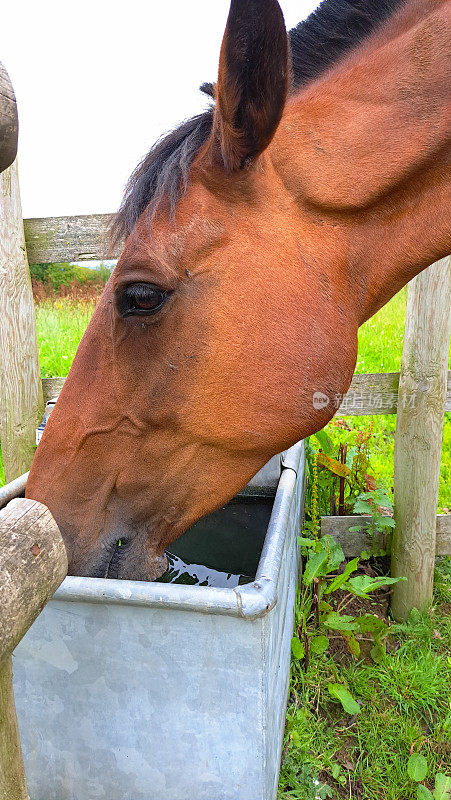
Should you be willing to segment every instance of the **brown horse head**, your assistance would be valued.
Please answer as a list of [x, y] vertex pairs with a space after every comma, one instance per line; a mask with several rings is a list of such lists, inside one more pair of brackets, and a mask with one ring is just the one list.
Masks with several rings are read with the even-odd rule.
[[449, 251], [450, 235], [443, 200], [446, 191], [447, 95], [444, 52], [448, 45], [449, 6], [440, 0], [327, 2], [288, 36], [277, 0], [233, 0], [221, 51], [214, 108], [162, 139], [132, 175], [116, 227], [126, 238], [123, 253], [93, 315], [33, 462], [26, 493], [49, 506], [64, 534], [72, 574], [153, 580], [165, 569], [164, 549], [198, 519], [231, 498], [273, 454], [323, 427], [334, 413], [351, 380], [355, 364], [358, 327], [420, 270]]

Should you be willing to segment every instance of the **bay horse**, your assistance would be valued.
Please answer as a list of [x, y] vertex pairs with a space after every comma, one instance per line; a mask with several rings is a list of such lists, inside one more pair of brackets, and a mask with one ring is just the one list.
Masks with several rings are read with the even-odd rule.
[[131, 176], [115, 225], [116, 235], [126, 237], [123, 252], [95, 310], [33, 461], [26, 493], [49, 506], [65, 538], [71, 574], [153, 581], [165, 570], [165, 548], [198, 519], [225, 503], [276, 453], [324, 427], [336, 410], [333, 402], [314, 407], [315, 393], [331, 398], [346, 393], [355, 368], [358, 328], [419, 272], [451, 250], [449, 209], [449, 81], [450, 2], [443, 0], [326, 0], [288, 35], [277, 0], [232, 0], [221, 49], [217, 84], [202, 87], [212, 96], [213, 106], [158, 142]]

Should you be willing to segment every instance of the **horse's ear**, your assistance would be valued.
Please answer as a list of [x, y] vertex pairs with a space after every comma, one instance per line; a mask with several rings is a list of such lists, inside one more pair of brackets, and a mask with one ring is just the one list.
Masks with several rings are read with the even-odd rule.
[[288, 40], [283, 14], [277, 0], [232, 0], [221, 49], [218, 80], [216, 88], [216, 108], [214, 117], [212, 147], [215, 161], [220, 161], [229, 172], [239, 170], [251, 159], [259, 155], [269, 144], [281, 119], [287, 94], [290, 71]]

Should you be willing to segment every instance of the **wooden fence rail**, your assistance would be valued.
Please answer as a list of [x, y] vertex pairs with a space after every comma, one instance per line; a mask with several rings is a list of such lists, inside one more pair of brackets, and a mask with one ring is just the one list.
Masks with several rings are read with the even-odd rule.
[[101, 260], [118, 258], [121, 252], [122, 244], [112, 248], [109, 238], [108, 230], [114, 215], [108, 214], [54, 217], [30, 219], [23, 220], [28, 258], [30, 263], [55, 263], [85, 260]]
[[[376, 532], [374, 541], [367, 531], [370, 517], [361, 515], [351, 515], [347, 516], [325, 516], [321, 518], [321, 535], [330, 534], [341, 546], [346, 558], [352, 558], [360, 555], [363, 550], [371, 550], [372, 545], [378, 548], [383, 547], [383, 535]], [[451, 556], [451, 514], [449, 515], [436, 515], [436, 533], [435, 556]], [[350, 528], [358, 525], [362, 526], [360, 531], [351, 531]]]
[[[346, 394], [339, 402], [335, 416], [357, 416], [391, 414], [396, 414], [398, 407], [398, 395], [399, 373], [378, 373], [374, 374], [354, 374], [350, 388]], [[42, 379], [44, 402], [48, 402], [59, 394], [65, 381], [65, 377], [52, 377]], [[402, 403], [410, 409], [415, 407], [421, 396], [421, 391], [418, 387], [417, 391], [411, 391], [402, 398]], [[445, 412], [451, 411], [451, 371], [448, 372], [447, 392], [445, 402]], [[332, 399], [332, 403], [337, 401]]]
[[[30, 277], [24, 240], [16, 157], [18, 127], [16, 101], [7, 73], [0, 63], [0, 383], [0, 439], [6, 463], [6, 476], [13, 478], [21, 474], [29, 463], [33, 452], [33, 430], [42, 407], [42, 393]], [[0, 800], [29, 800], [22, 758], [12, 682], [12, 652], [66, 575], [68, 566], [66, 550], [58, 528], [47, 508], [33, 500], [13, 499], [0, 514]], [[0, 508], [10, 500], [10, 492], [23, 486], [23, 477], [15, 486], [0, 492]]]

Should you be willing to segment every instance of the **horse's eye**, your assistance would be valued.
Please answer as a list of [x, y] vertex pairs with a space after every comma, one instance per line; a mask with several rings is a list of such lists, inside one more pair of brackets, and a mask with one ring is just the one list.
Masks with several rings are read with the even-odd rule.
[[149, 315], [158, 311], [164, 305], [170, 293], [152, 284], [142, 282], [128, 285], [121, 292], [117, 298], [117, 307], [120, 315], [124, 317], [135, 315]]

